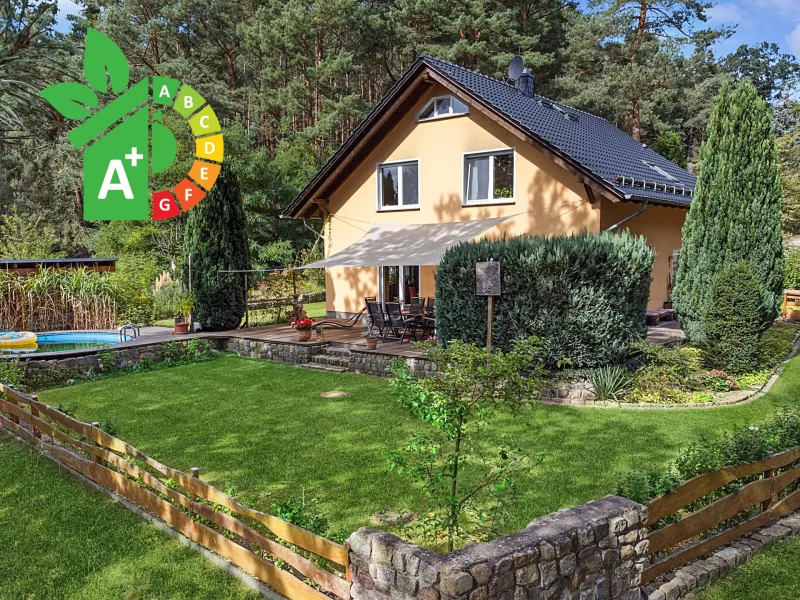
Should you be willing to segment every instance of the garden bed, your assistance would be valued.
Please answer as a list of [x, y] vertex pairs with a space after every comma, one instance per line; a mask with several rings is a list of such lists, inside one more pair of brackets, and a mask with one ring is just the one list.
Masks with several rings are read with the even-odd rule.
[[775, 323], [762, 337], [762, 357], [759, 370], [735, 376], [719, 370], [704, 370], [702, 364], [702, 351], [686, 344], [676, 344], [664, 346], [641, 342], [636, 346], [638, 356], [631, 361], [634, 366], [622, 365], [584, 371], [565, 370], [552, 376], [551, 385], [543, 391], [540, 401], [546, 404], [558, 404], [575, 406], [610, 407], [648, 409], [706, 408], [714, 406], [726, 406], [746, 402], [767, 391], [777, 378], [786, 362], [796, 353], [800, 344], [800, 325], [781, 321]]

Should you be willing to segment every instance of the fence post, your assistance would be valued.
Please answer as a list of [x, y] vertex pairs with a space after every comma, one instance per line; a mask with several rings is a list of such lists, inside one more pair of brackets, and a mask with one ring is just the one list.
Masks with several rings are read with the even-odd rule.
[[30, 421], [34, 436], [39, 439], [42, 437], [41, 432], [36, 426], [34, 422], [34, 417], [39, 417], [39, 411], [34, 405], [35, 402], [38, 402], [38, 395], [32, 395], [31, 397], [32, 401], [30, 405], [30, 411], [31, 419]]
[[[12, 393], [8, 393], [7, 396], [10, 403], [16, 406], [20, 406], [19, 405], [16, 399]], [[11, 422], [18, 425], [19, 423], [19, 418], [16, 414], [12, 413], [11, 414]]]
[[[763, 501], [761, 507], [763, 512], [768, 510], [774, 501], [774, 497]], [[767, 479], [773, 477], [775, 470], [769, 469], [764, 471], [762, 479]]]
[[[103, 447], [97, 440], [97, 436], [94, 435], [94, 430], [100, 430], [100, 422], [92, 422], [91, 425], [93, 432], [92, 440], [94, 445], [97, 447]], [[93, 457], [93, 461], [98, 464], [102, 464], [102, 458], [96, 452]]]

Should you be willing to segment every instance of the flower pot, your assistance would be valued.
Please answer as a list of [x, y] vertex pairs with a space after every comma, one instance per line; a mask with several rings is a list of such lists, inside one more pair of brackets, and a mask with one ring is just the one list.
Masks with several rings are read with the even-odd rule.
[[311, 336], [312, 333], [310, 329], [306, 329], [308, 330], [297, 330], [298, 336], [298, 341], [302, 342], [306, 342], [310, 340]]
[[369, 350], [376, 350], [378, 342], [378, 340], [376, 339], [365, 339], [368, 351]]
[[190, 323], [183, 316], [179, 316], [174, 318], [174, 329], [175, 333], [182, 334], [189, 334]]
[[324, 333], [317, 333], [316, 340], [318, 342], [325, 342], [325, 337]]

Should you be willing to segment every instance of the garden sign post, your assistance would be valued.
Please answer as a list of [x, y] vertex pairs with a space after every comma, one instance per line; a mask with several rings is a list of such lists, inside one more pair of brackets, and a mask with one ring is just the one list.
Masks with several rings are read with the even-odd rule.
[[501, 280], [500, 263], [490, 259], [489, 262], [476, 262], [476, 295], [483, 296], [488, 296], [488, 313], [486, 347], [491, 349], [492, 345], [493, 331], [494, 298], [501, 295]]

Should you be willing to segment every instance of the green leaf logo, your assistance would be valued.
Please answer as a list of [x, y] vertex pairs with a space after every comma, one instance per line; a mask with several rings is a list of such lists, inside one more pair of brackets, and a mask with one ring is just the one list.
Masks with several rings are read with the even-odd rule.
[[87, 86], [74, 82], [63, 82], [41, 90], [40, 95], [52, 105], [65, 118], [73, 120], [82, 120], [91, 114], [90, 108], [97, 108], [98, 102], [97, 94]]
[[[87, 32], [86, 41], [86, 47], [84, 59], [84, 75], [90, 86], [100, 93], [108, 93], [110, 84], [110, 91], [118, 95], [128, 87], [130, 73], [128, 63], [120, 48], [108, 37], [96, 30], [90, 28]], [[108, 80], [106, 76], [106, 69], [108, 73]]]

